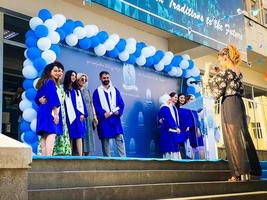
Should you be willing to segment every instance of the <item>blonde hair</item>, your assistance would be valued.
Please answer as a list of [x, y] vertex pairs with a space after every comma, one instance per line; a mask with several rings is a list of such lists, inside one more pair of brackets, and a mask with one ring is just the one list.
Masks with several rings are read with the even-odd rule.
[[224, 55], [228, 57], [234, 65], [239, 65], [241, 62], [241, 55], [238, 49], [234, 45], [230, 44], [231, 45], [227, 45], [227, 47], [223, 48], [218, 54], [218, 56], [224, 56]]

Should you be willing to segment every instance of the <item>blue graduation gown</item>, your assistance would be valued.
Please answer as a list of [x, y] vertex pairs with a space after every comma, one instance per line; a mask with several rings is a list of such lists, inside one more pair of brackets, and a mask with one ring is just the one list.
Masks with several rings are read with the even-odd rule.
[[[84, 109], [84, 114], [80, 112], [77, 108], [76, 96], [77, 94], [76, 90], [72, 89], [69, 93], [70, 97], [71, 95], [71, 100], [73, 105], [76, 116], [75, 120], [70, 124], [69, 118], [67, 112], [68, 114], [68, 111], [66, 106], [65, 104], [66, 116], [66, 120], [69, 133], [70, 139], [75, 139], [84, 138], [87, 129], [86, 126], [86, 120], [85, 120], [81, 122], [80, 120], [80, 116], [83, 115], [84, 115], [86, 119], [88, 117], [88, 113], [87, 109], [83, 96], [82, 96], [82, 100]], [[81, 92], [80, 94], [81, 96], [83, 94]]]
[[163, 105], [160, 109], [159, 114], [159, 119], [163, 119], [163, 123], [161, 124], [160, 125], [160, 149], [161, 153], [179, 152], [179, 146], [177, 140], [176, 140], [179, 135], [175, 132], [172, 132], [168, 130], [170, 129], [174, 129], [178, 128], [178, 125], [174, 119], [168, 106]]
[[184, 142], [189, 138], [190, 134], [190, 131], [186, 131], [187, 128], [191, 126], [190, 125], [191, 115], [190, 110], [182, 108], [180, 108], [178, 109], [180, 126], [181, 131], [184, 135], [184, 141], [180, 141], [183, 142]]
[[[37, 124], [36, 131], [38, 135], [42, 135], [43, 133], [48, 134], [53, 134], [62, 135], [63, 133], [63, 127], [61, 111], [59, 114], [59, 123], [56, 125], [53, 120], [54, 120], [54, 116], [53, 118], [52, 113], [53, 108], [58, 107], [60, 107], [60, 101], [57, 93], [57, 89], [54, 81], [52, 80], [47, 80], [37, 92], [35, 99], [36, 104], [40, 106], [37, 112]], [[40, 104], [39, 99], [43, 96], [47, 99], [47, 103], [43, 104]]]
[[189, 111], [190, 113], [188, 123], [189, 123], [190, 131], [190, 135], [189, 139], [191, 147], [195, 148], [199, 146], [204, 146], [203, 138], [202, 133], [200, 137], [197, 137], [196, 130], [198, 128], [200, 128], [201, 123], [200, 125], [199, 117], [197, 111]]
[[[123, 134], [123, 130], [120, 118], [123, 113], [124, 109], [124, 103], [121, 96], [119, 91], [115, 88], [116, 92], [116, 106], [119, 107], [119, 115], [117, 116], [113, 114], [108, 118], [106, 119], [104, 115], [106, 111], [102, 108], [98, 92], [98, 89], [95, 90], [93, 94], [93, 102], [97, 116], [99, 122], [97, 128], [99, 138], [102, 139], [115, 138], [118, 134]], [[108, 93], [104, 90], [105, 97], [107, 101], [109, 107], [110, 109], [110, 103], [108, 97]]]

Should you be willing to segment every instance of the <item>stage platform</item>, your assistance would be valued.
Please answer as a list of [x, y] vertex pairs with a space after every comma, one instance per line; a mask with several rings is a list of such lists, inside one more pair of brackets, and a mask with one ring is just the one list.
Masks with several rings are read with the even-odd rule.
[[[28, 182], [29, 200], [48, 200], [52, 199], [63, 200], [108, 199], [132, 199], [137, 200], [180, 198], [201, 198], [201, 196], [213, 195], [214, 197], [206, 199], [217, 199], [219, 195], [229, 196], [229, 199], [237, 199], [244, 193], [249, 193], [248, 197], [255, 200], [260, 197], [267, 200], [267, 193], [255, 191], [267, 191], [267, 180], [258, 180], [247, 182], [230, 183], [225, 181], [230, 175], [227, 162], [223, 160], [204, 161], [196, 160], [176, 160], [158, 159], [136, 158], [117, 158], [91, 157], [78, 157], [74, 156], [68, 157], [50, 157], [34, 156], [32, 164], [28, 174]], [[267, 162], [262, 162], [262, 166], [267, 170]]]

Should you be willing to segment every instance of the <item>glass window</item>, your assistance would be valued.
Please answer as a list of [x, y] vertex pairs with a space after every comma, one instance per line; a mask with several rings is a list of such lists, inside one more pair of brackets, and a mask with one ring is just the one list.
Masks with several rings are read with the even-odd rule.
[[264, 9], [264, 20], [263, 20], [265, 25], [267, 25], [267, 9]]
[[[260, 13], [256, 11], [258, 10], [258, 5], [256, 0], [251, 0], [250, 3], [251, 7], [250, 5], [251, 11], [250, 15], [258, 19], [259, 14]], [[256, 12], [257, 15], [255, 15]]]
[[253, 94], [252, 87], [247, 85], [244, 85], [244, 98], [251, 99], [253, 99]]

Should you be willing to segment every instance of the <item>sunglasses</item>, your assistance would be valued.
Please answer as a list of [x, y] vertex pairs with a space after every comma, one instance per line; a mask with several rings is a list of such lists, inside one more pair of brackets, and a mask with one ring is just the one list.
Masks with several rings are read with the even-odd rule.
[[87, 82], [87, 79], [83, 78], [79, 79], [83, 82]]

